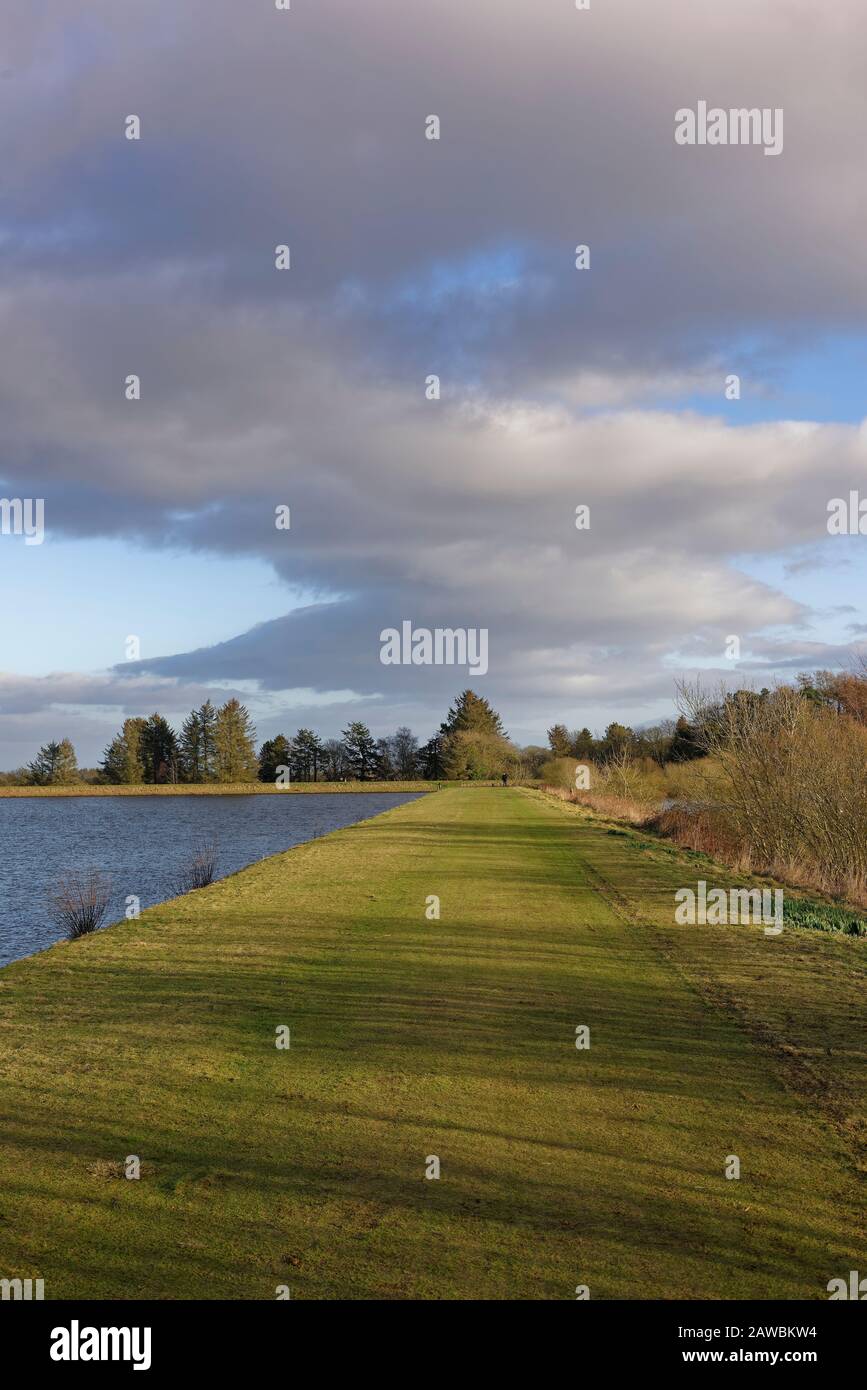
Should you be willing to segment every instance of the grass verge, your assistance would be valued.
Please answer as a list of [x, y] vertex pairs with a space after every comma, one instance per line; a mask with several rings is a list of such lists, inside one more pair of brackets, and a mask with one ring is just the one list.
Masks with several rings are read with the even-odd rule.
[[280, 787], [270, 783], [253, 782], [237, 783], [206, 783], [101, 785], [73, 784], [66, 786], [0, 786], [0, 797], [139, 796], [240, 795], [286, 795], [331, 793], [412, 792], [437, 791], [445, 783], [417, 780], [413, 781], [392, 781], [296, 783]]
[[[293, 1298], [570, 1299], [580, 1283], [596, 1298], [826, 1298], [827, 1281], [863, 1264], [864, 942], [790, 930], [771, 940], [759, 928], [675, 927], [671, 911], [674, 886], [689, 884], [690, 860], [594, 822], [531, 791], [468, 788], [420, 800], [288, 852], [118, 926], [0, 970], [0, 1277], [44, 1277], [47, 1298], [274, 1298], [276, 1285], [289, 1284]], [[122, 1177], [127, 1155], [142, 1159], [140, 1180]], [[429, 1155], [440, 1157], [441, 1179], [424, 1178]], [[740, 1157], [741, 1179], [724, 1178], [729, 1155]], [[575, 1049], [577, 1026], [590, 1027], [590, 1049]], [[290, 1049], [275, 1048], [275, 1030], [290, 1027]], [[424, 915], [430, 894], [440, 898], [440, 918]]]

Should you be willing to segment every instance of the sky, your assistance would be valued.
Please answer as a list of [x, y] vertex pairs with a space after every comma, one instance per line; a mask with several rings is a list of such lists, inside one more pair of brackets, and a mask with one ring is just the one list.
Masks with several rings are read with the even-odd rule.
[[[596, 729], [672, 716], [678, 677], [755, 686], [856, 662], [867, 638], [867, 538], [828, 534], [828, 502], [866, 488], [867, 279], [863, 268], [866, 9], [860, 1], [593, 0], [586, 11], [561, 0], [293, 0], [289, 10], [252, 0], [80, 0], [7, 0], [0, 15], [0, 420], [0, 498], [45, 500], [44, 543], [1, 533], [0, 767], [19, 767], [49, 738], [72, 737], [82, 765], [93, 765], [125, 716], [160, 710], [177, 723], [202, 699], [243, 698], [263, 738], [309, 725], [328, 738], [359, 717], [379, 736], [405, 723], [426, 739], [467, 685], [491, 699], [517, 743], [542, 743], [551, 723]], [[488, 671], [381, 663], [381, 631], [413, 626], [488, 630]], [[783, 111], [783, 147], [677, 144], [676, 112], [698, 104]], [[589, 528], [575, 528], [576, 506], [589, 506]], [[140, 400], [126, 399], [128, 376], [140, 378]], [[589, 267], [576, 269], [576, 246], [589, 246]]]

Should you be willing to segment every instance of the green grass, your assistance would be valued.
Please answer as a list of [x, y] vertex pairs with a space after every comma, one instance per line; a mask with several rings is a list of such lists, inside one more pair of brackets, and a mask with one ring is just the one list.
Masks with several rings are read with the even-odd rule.
[[[569, 1299], [585, 1283], [594, 1298], [826, 1298], [827, 1280], [864, 1266], [864, 941], [790, 929], [770, 939], [758, 927], [675, 927], [673, 889], [695, 882], [697, 867], [683, 857], [657, 854], [632, 833], [618, 835], [533, 791], [446, 790], [281, 855], [130, 922], [0, 970], [0, 1276], [44, 1277], [47, 1297], [271, 1299], [287, 1283], [294, 1298]], [[126, 1154], [143, 1159], [139, 1182], [119, 1176]], [[724, 1179], [727, 1155], [741, 1157], [741, 1180]], [[590, 1025], [591, 1049], [575, 1050], [575, 1027]], [[290, 1025], [292, 1048], [276, 1050], [275, 1028]], [[441, 1180], [425, 1180], [425, 1159], [440, 1157]], [[425, 919], [428, 894], [441, 898], [440, 920]]]
[[786, 896], [783, 905], [783, 916], [785, 921], [791, 922], [795, 926], [828, 932], [841, 932], [845, 934], [857, 936], [867, 936], [867, 920], [863, 913], [855, 909], [827, 904], [810, 899]]
[[59, 786], [0, 786], [0, 797], [135, 796], [220, 795], [281, 795], [331, 793], [410, 792], [426, 792], [436, 790], [441, 783], [413, 779], [413, 781], [391, 781], [294, 783], [280, 788], [271, 782], [148, 784], [98, 785], [81, 783]]

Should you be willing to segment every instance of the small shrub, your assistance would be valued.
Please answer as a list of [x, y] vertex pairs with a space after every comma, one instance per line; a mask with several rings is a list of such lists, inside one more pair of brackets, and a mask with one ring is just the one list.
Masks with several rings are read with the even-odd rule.
[[570, 792], [575, 789], [575, 781], [576, 769], [579, 764], [579, 759], [572, 757], [556, 758], [552, 757], [543, 763], [539, 773], [542, 784], [550, 788]]
[[195, 847], [191, 860], [181, 871], [178, 881], [178, 892], [182, 894], [208, 886], [214, 881], [217, 863], [217, 848], [211, 841]]
[[96, 931], [102, 923], [110, 898], [110, 879], [96, 868], [83, 871], [71, 870], [62, 878], [58, 887], [49, 900], [49, 916], [65, 933], [70, 941]]

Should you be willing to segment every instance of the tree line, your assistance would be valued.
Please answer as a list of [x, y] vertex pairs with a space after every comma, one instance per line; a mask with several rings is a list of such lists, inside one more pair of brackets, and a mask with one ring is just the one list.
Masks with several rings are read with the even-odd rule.
[[617, 722], [610, 723], [601, 738], [597, 738], [586, 728], [570, 731], [562, 724], [556, 724], [547, 731], [550, 755], [556, 758], [574, 758], [579, 761], [606, 764], [620, 760], [625, 756], [636, 759], [648, 758], [661, 767], [669, 763], [685, 762], [705, 755], [705, 746], [700, 729], [682, 716], [675, 720], [666, 720], [638, 731]]
[[399, 727], [393, 735], [375, 737], [364, 721], [351, 721], [338, 738], [322, 739], [310, 728], [300, 728], [292, 738], [280, 733], [256, 747], [256, 730], [247, 708], [234, 697], [218, 707], [209, 700], [186, 716], [178, 732], [161, 713], [127, 718], [106, 749], [98, 769], [79, 769], [73, 745], [68, 738], [43, 744], [33, 762], [16, 773], [0, 774], [5, 782], [64, 786], [81, 781], [113, 785], [272, 782], [400, 781], [499, 776], [510, 761], [516, 764], [521, 755], [506, 738], [500, 717], [487, 701], [468, 689], [454, 703], [436, 734], [424, 745], [407, 725]]
[[[493, 780], [505, 775], [514, 780], [545, 778], [545, 766], [553, 759], [567, 758], [601, 764], [648, 757], [660, 767], [703, 757], [708, 748], [708, 730], [683, 716], [637, 730], [613, 721], [599, 737], [585, 727], [574, 731], [557, 722], [547, 730], [548, 746], [517, 747], [507, 736], [500, 716], [486, 699], [467, 689], [456, 699], [436, 733], [423, 745], [407, 725], [388, 736], [374, 737], [365, 722], [352, 720], [339, 738], [321, 739], [312, 729], [301, 728], [291, 738], [279, 733], [256, 748], [256, 731], [247, 708], [233, 697], [217, 708], [209, 699], [185, 718], [178, 733], [161, 714], [128, 718], [108, 746], [98, 769], [79, 769], [73, 745], [68, 738], [45, 744], [28, 767], [0, 775], [5, 784], [66, 785], [78, 782], [117, 784], [200, 783], [431, 780]], [[798, 676], [797, 693], [807, 702], [867, 723], [867, 680], [866, 676], [820, 672]], [[742, 705], [771, 698], [768, 691], [741, 691], [728, 695], [725, 701]]]
[[546, 732], [551, 756], [609, 764], [627, 757], [637, 760], [648, 758], [661, 767], [671, 763], [682, 763], [703, 757], [718, 747], [722, 729], [726, 739], [741, 720], [773, 705], [782, 691], [789, 692], [792, 699], [841, 717], [847, 717], [861, 725], [867, 725], [867, 672], [866, 668], [859, 671], [840, 672], [820, 671], [799, 674], [794, 685], [774, 689], [719, 691], [715, 700], [702, 705], [699, 715], [693, 707], [690, 718], [683, 714], [676, 720], [665, 720], [637, 731], [617, 722], [609, 724], [602, 738], [595, 738], [587, 728], [569, 731], [564, 724], [555, 724]]
[[313, 729], [301, 728], [291, 738], [281, 733], [265, 741], [256, 753], [256, 732], [247, 708], [234, 698], [217, 709], [209, 700], [186, 718], [178, 736], [164, 718], [156, 713], [148, 719], [129, 719], [106, 751], [101, 769], [109, 782], [271, 782], [362, 781], [435, 779], [457, 774], [456, 743], [467, 731], [506, 743], [500, 718], [485, 700], [466, 690], [451, 708], [437, 735], [422, 746], [410, 727], [400, 726], [393, 735], [375, 737], [364, 721], [351, 721], [338, 738], [322, 739]]

